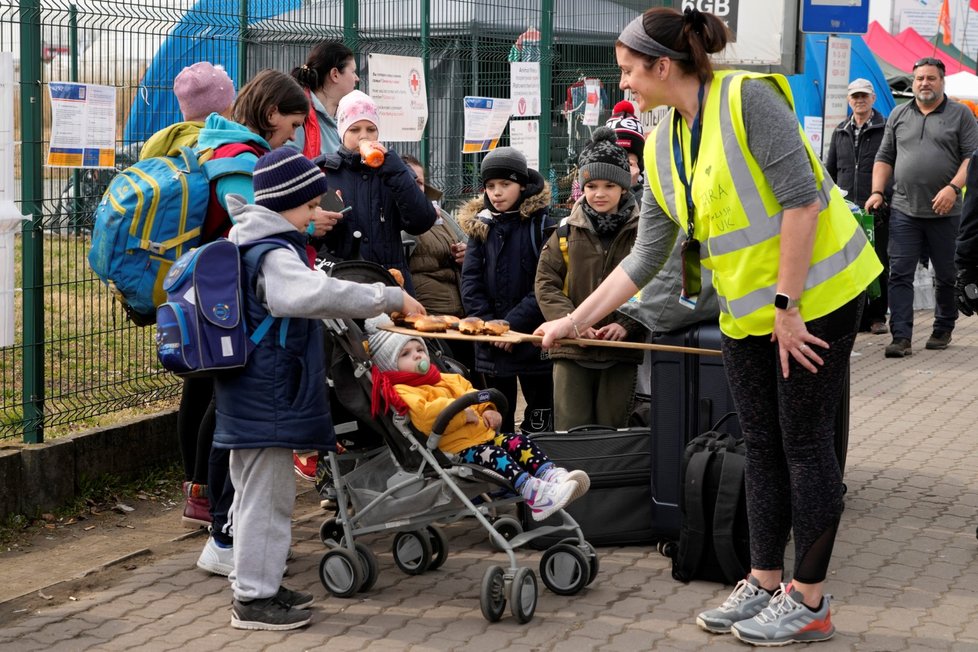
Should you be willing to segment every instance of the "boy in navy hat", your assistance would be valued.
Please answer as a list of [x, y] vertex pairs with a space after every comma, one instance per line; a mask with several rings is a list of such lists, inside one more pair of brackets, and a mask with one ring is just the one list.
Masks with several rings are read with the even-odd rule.
[[312, 595], [290, 590], [280, 585], [291, 539], [290, 528], [295, 495], [292, 465], [292, 449], [336, 450], [327, 394], [325, 358], [321, 319], [331, 318], [365, 318], [393, 310], [424, 313], [423, 306], [399, 288], [339, 281], [309, 267], [305, 249], [308, 228], [314, 219], [327, 185], [324, 174], [298, 151], [283, 147], [261, 156], [253, 172], [254, 204], [246, 204], [241, 196], [229, 195], [226, 203], [235, 223], [228, 237], [238, 245], [264, 238], [280, 241], [282, 246], [269, 251], [258, 262], [243, 264], [242, 285], [248, 330], [253, 333], [268, 314], [277, 319], [266, 336], [259, 341], [242, 373], [215, 379], [216, 411], [215, 447], [230, 449], [230, 473], [234, 489], [234, 569], [230, 576], [233, 592], [231, 625], [238, 629], [289, 630], [309, 624]]

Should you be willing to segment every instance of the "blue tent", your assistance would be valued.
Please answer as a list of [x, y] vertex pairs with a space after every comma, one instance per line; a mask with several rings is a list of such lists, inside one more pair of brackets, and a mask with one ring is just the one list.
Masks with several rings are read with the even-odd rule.
[[[199, 0], [177, 23], [155, 55], [140, 84], [126, 123], [123, 140], [127, 143], [142, 142], [158, 130], [182, 120], [178, 104], [172, 90], [174, 78], [185, 67], [199, 61], [206, 61], [223, 66], [231, 78], [237, 80], [240, 27], [237, 13], [227, 11], [230, 4], [237, 8], [238, 3], [231, 3], [226, 0]], [[298, 8], [302, 5], [302, 0], [248, 0], [248, 21], [250, 25]]]
[[[805, 34], [805, 73], [788, 77], [795, 103], [796, 114], [803, 125], [805, 116], [823, 116], [823, 96], [825, 77], [827, 34]], [[885, 117], [895, 108], [895, 103], [884, 75], [874, 56], [860, 35], [848, 35], [843, 37], [852, 41], [850, 72], [850, 79], [863, 78], [872, 82], [877, 91], [874, 107]]]

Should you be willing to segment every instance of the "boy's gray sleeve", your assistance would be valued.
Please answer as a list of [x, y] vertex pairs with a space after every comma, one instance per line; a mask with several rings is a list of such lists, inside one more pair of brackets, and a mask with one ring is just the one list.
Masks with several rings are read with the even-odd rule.
[[289, 317], [319, 319], [336, 318], [365, 318], [375, 316], [381, 313], [400, 310], [403, 304], [403, 291], [398, 287], [392, 287], [379, 283], [367, 284], [335, 279], [320, 271], [307, 267], [292, 250], [282, 248], [269, 251], [263, 259], [257, 285], [258, 296], [273, 317]]

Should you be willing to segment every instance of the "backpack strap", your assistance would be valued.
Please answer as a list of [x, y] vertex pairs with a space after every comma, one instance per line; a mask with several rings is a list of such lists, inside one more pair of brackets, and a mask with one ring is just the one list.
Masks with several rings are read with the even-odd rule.
[[716, 499], [713, 524], [713, 532], [714, 552], [725, 577], [732, 585], [743, 579], [745, 569], [737, 555], [734, 538], [735, 523], [744, 483], [745, 457], [737, 450], [736, 444], [731, 436], [726, 449], [721, 452], [721, 470]]
[[685, 582], [690, 581], [700, 565], [705, 545], [705, 536], [706, 530], [703, 489], [707, 469], [714, 454], [712, 450], [707, 449], [698, 451], [690, 456], [686, 465], [683, 489], [683, 512], [684, 524], [681, 530], [679, 548], [676, 556], [673, 574], [678, 579]]
[[569, 282], [570, 260], [568, 248], [568, 239], [570, 226], [567, 222], [568, 218], [563, 218], [556, 229], [558, 240], [558, 244], [565, 266], [565, 273], [563, 287], [563, 292], [565, 296], [569, 296]]
[[252, 143], [244, 142], [242, 143], [230, 143], [219, 147], [220, 153], [216, 150], [206, 149], [198, 152], [201, 167], [205, 176], [209, 182], [233, 174], [240, 174], [252, 176], [255, 163], [239, 156], [247, 152], [258, 158], [264, 153], [263, 149]]
[[[283, 240], [269, 238], [253, 241], [240, 246], [244, 249], [242, 256], [245, 262], [257, 271], [261, 266], [264, 256], [275, 248], [288, 248], [294, 250], [290, 244]], [[265, 337], [276, 321], [281, 321], [279, 332], [279, 344], [283, 349], [285, 345], [285, 335], [288, 329], [288, 318], [278, 319], [268, 313], [249, 338], [255, 346]]]

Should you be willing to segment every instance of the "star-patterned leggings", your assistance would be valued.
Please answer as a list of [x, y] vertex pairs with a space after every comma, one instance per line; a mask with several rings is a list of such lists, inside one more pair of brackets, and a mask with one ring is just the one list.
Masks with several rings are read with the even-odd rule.
[[503, 476], [517, 489], [523, 484], [525, 472], [535, 477], [553, 465], [544, 452], [525, 436], [520, 434], [510, 434], [508, 435], [498, 435], [491, 441], [464, 449], [457, 453], [457, 458], [463, 462], [483, 466]]

